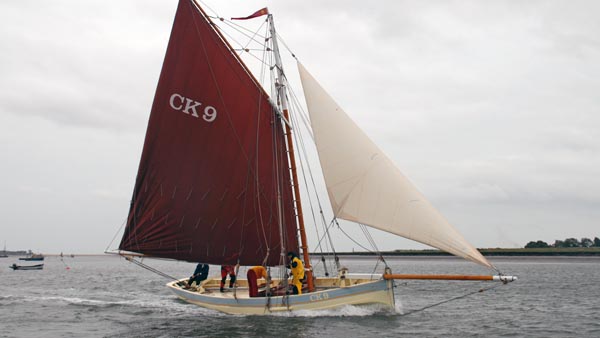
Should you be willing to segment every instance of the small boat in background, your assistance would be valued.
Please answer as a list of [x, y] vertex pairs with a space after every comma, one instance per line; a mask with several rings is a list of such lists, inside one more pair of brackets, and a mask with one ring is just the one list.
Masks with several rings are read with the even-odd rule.
[[12, 265], [8, 267], [14, 270], [42, 270], [44, 265], [45, 264], [40, 264], [28, 266], [23, 266], [15, 264], [12, 264]]
[[8, 256], [6, 250], [6, 241], [4, 244], [4, 248], [2, 252], [1, 254], [0, 252], [0, 258], [7, 258]]
[[20, 260], [29, 261], [42, 261], [44, 260], [44, 256], [41, 254], [32, 254], [28, 257], [24, 257], [18, 259]]

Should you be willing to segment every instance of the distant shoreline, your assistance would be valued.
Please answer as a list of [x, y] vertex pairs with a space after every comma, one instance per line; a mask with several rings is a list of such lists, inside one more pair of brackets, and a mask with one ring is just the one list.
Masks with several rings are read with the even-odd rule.
[[[515, 249], [509, 248], [493, 248], [477, 249], [485, 256], [575, 256], [600, 256], [600, 247], [583, 248], [578, 247], [576, 248], [519, 248]], [[422, 250], [405, 250], [383, 251], [380, 253], [384, 256], [450, 256], [454, 255], [438, 250], [432, 249], [424, 249]], [[376, 252], [337, 252], [336, 254], [340, 256], [377, 256]], [[108, 254], [100, 253], [87, 254], [70, 253], [62, 255], [65, 257], [78, 256], [105, 256]], [[8, 251], [5, 253], [11, 257], [16, 257], [25, 256], [26, 253]], [[330, 256], [334, 253], [311, 253], [311, 255], [317, 256], [321, 255]], [[47, 257], [55, 257], [61, 254], [43, 254]]]
[[[517, 249], [497, 248], [477, 249], [485, 256], [600, 256], [600, 248], [596, 247], [591, 248], [521, 248]], [[380, 253], [384, 256], [454, 256], [450, 254], [439, 250], [427, 249], [422, 250], [405, 250], [383, 251]], [[378, 254], [371, 252], [337, 252], [337, 255], [352, 256], [374, 256]], [[320, 255], [320, 253], [312, 253], [312, 255]], [[324, 255], [332, 255], [329, 253], [324, 253]]]

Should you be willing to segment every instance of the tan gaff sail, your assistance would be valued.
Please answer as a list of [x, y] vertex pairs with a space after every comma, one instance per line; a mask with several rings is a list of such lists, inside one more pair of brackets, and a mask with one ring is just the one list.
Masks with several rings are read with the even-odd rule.
[[390, 160], [368, 137], [333, 100], [298, 61], [298, 67], [310, 116], [312, 128], [319, 157], [334, 215], [339, 218], [363, 224], [423, 243], [488, 267], [494, 268], [475, 248], [466, 241], [424, 197]]

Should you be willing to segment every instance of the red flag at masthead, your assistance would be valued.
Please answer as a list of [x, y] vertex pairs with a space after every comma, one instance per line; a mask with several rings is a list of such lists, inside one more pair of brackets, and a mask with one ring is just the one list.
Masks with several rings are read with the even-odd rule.
[[245, 20], [254, 18], [265, 15], [269, 14], [267, 6], [246, 17], [241, 17], [231, 18], [231, 20]]

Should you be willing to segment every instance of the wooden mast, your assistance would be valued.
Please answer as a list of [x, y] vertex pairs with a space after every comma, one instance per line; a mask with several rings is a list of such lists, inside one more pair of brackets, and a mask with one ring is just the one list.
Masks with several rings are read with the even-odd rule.
[[[298, 228], [300, 233], [301, 245], [305, 267], [305, 278], [310, 292], [314, 291], [313, 276], [308, 247], [304, 223], [297, 172], [297, 168], [295, 162], [295, 154], [293, 144], [292, 133], [289, 123], [284, 123], [285, 130], [289, 154], [290, 167], [292, 175], [293, 185], [298, 221]], [[285, 88], [285, 79], [280, 55], [278, 46], [277, 37], [274, 25], [272, 14], [268, 14], [268, 18], [270, 26], [270, 30], [277, 70], [277, 89], [278, 91], [284, 118], [291, 123], [289, 114], [288, 103]]]

